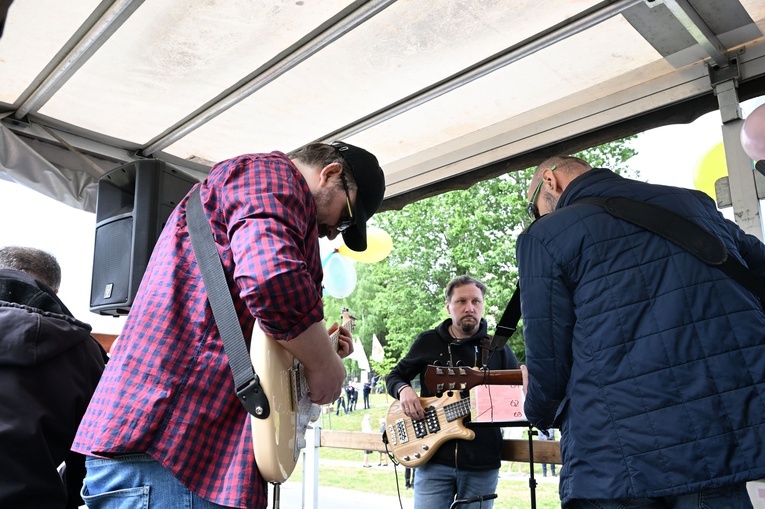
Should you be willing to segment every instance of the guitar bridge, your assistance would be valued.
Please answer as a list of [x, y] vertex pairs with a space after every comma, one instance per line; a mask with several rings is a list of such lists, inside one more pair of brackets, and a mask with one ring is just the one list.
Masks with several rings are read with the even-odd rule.
[[388, 425], [388, 438], [393, 446], [397, 446], [397, 435], [396, 430], [395, 430], [393, 425]]

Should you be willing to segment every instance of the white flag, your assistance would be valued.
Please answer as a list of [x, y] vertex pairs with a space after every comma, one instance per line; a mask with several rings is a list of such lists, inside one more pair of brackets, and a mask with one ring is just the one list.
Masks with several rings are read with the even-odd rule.
[[375, 334], [373, 334], [372, 351], [370, 356], [373, 361], [378, 362], [382, 362], [384, 358], [384, 352], [383, 348]]
[[360, 371], [370, 371], [370, 366], [363, 346], [358, 339], [354, 339], [353, 342], [354, 351], [349, 358], [357, 361]]

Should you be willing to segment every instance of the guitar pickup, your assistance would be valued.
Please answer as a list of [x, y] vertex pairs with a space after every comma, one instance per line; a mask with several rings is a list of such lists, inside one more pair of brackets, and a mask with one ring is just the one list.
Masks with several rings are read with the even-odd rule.
[[290, 385], [291, 407], [293, 412], [297, 412], [300, 399], [304, 389], [303, 385], [304, 379], [299, 366], [294, 366], [289, 369]]
[[395, 430], [394, 436], [398, 436], [398, 441], [403, 444], [408, 442], [409, 440], [404, 419], [399, 419], [394, 422]]
[[437, 410], [432, 406], [425, 409], [425, 417], [424, 422], [427, 427], [427, 432], [433, 434], [439, 432], [441, 428], [439, 423], [438, 418]]
[[413, 420], [412, 425], [415, 433], [415, 437], [418, 439], [422, 438], [428, 434], [426, 427], [426, 419], [422, 420]]

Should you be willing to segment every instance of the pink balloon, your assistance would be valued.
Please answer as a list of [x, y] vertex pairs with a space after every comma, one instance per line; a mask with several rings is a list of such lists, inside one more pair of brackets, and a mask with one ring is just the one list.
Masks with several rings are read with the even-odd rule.
[[742, 146], [745, 152], [753, 161], [765, 160], [765, 103], [750, 113], [744, 122], [741, 130], [740, 137]]

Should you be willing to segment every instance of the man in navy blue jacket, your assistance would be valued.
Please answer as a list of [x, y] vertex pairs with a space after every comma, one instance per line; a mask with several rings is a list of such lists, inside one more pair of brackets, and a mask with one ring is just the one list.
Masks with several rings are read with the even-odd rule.
[[585, 161], [571, 157], [555, 157], [541, 163], [529, 187], [529, 211], [537, 220], [520, 236], [517, 245], [527, 366], [526, 417], [538, 428], [560, 427], [562, 461], [560, 495], [564, 507], [698, 507], [752, 507], [745, 488], [746, 481], [765, 477], [765, 316], [759, 300], [740, 284], [668, 240], [625, 221], [614, 218], [599, 205], [574, 203], [585, 196], [624, 196], [667, 208], [693, 221], [723, 240], [729, 254], [765, 278], [765, 249], [760, 241], [721, 216], [712, 200], [698, 191], [632, 181], [605, 169], [592, 169]]

